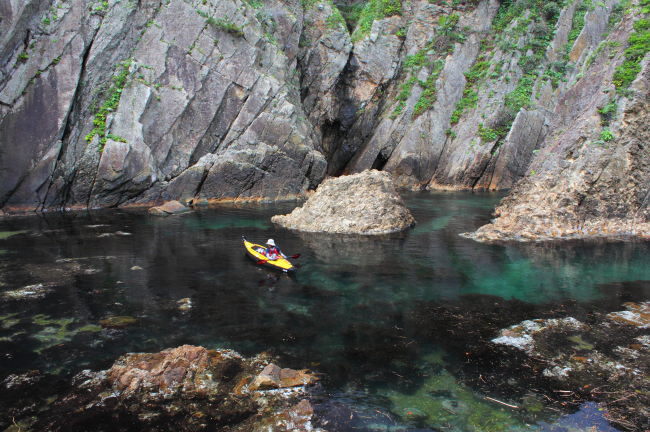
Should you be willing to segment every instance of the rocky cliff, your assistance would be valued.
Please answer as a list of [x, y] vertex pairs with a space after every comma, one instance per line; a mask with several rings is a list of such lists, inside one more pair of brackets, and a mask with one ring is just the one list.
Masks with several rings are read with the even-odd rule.
[[[510, 0], [455, 1], [343, 0], [108, 1], [53, 0], [4, 2], [0, 7], [0, 204], [5, 210], [118, 206], [174, 199], [279, 199], [301, 195], [319, 184], [325, 176], [359, 172], [371, 168], [390, 172], [399, 186], [411, 188], [509, 189], [525, 177], [519, 191], [538, 183], [543, 171], [557, 177], [563, 160], [547, 156], [563, 151], [582, 158], [576, 148], [589, 147], [589, 162], [573, 164], [562, 173], [579, 175], [585, 164], [608, 164], [611, 173], [627, 186], [629, 176], [635, 176], [626, 196], [642, 196], [636, 205], [648, 209], [647, 184], [641, 180], [645, 171], [607, 162], [624, 157], [619, 140], [638, 141], [637, 161], [648, 160], [642, 136], [627, 140], [628, 112], [637, 116], [640, 125], [647, 117], [642, 94], [648, 75], [636, 75], [647, 51], [647, 0], [568, 1]], [[595, 136], [571, 132], [578, 122]], [[625, 82], [613, 78], [626, 73]], [[611, 211], [604, 203], [600, 213]]]

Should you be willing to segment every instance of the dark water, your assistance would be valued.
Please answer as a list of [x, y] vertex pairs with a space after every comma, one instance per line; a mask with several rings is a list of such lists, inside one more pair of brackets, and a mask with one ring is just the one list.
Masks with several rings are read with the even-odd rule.
[[[492, 194], [424, 193], [405, 197], [419, 225], [407, 233], [373, 237], [302, 234], [275, 228], [269, 221], [273, 214], [289, 212], [295, 204], [239, 207], [226, 206], [168, 218], [157, 218], [136, 212], [112, 211], [4, 219], [0, 223], [0, 377], [33, 369], [68, 376], [86, 368], [107, 368], [119, 355], [130, 351], [151, 352], [183, 344], [233, 348], [248, 356], [266, 350], [280, 357], [283, 366], [312, 368], [324, 374], [325, 401], [320, 408], [340, 430], [406, 430], [410, 428], [467, 431], [523, 430], [560, 430], [596, 426], [602, 431], [611, 430], [594, 404], [586, 404], [573, 415], [547, 410], [536, 395], [513, 395], [511, 401], [528, 406], [523, 414], [484, 400], [485, 390], [473, 387], [463, 366], [465, 350], [482, 340], [471, 332], [456, 331], [456, 319], [471, 323], [484, 339], [503, 326], [558, 311], [579, 316], [594, 310], [619, 310], [624, 301], [650, 298], [646, 282], [650, 280], [650, 243], [589, 241], [534, 244], [483, 245], [457, 235], [485, 224], [500, 196]], [[287, 254], [299, 253], [301, 267], [294, 278], [258, 267], [243, 256], [241, 236], [260, 243], [272, 236]], [[43, 299], [17, 300], [5, 294], [41, 282], [49, 292]], [[118, 316], [135, 322], [121, 329], [103, 328], [100, 320]], [[191, 298], [192, 309], [180, 311], [178, 300]], [[482, 318], [500, 307], [499, 319]]]

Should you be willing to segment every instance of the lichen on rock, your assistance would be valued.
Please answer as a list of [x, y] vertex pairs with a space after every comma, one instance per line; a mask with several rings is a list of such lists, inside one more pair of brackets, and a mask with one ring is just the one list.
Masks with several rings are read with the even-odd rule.
[[321, 184], [313, 195], [300, 207], [293, 210], [290, 214], [273, 216], [272, 222], [284, 227], [301, 231], [354, 234], [383, 234], [401, 231], [414, 225], [415, 220], [397, 192], [389, 174], [381, 171], [369, 170], [358, 174], [328, 179]]

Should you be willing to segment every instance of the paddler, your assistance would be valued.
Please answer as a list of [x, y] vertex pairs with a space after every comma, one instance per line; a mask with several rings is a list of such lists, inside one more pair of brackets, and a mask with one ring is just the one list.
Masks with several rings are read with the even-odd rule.
[[287, 258], [276, 245], [274, 241], [274, 239], [268, 239], [266, 243], [267, 247], [265, 255], [271, 260], [275, 260], [279, 258], [280, 256], [286, 259]]

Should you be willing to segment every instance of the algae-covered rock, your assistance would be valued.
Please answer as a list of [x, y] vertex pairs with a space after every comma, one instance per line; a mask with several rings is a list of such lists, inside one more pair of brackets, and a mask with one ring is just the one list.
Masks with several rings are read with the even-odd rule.
[[323, 182], [303, 206], [295, 209], [290, 214], [274, 216], [271, 221], [287, 228], [310, 232], [369, 234], [383, 234], [405, 230], [415, 224], [415, 220], [397, 192], [389, 174], [371, 169], [358, 174], [329, 179]]
[[[491, 340], [494, 344], [525, 352], [528, 357], [526, 361], [534, 378], [549, 380], [551, 388], [562, 388], [566, 402], [588, 399], [604, 402], [609, 420], [630, 430], [645, 430], [648, 426], [650, 399], [646, 390], [650, 387], [650, 340], [646, 334], [649, 327], [649, 302], [625, 303], [626, 310], [608, 313], [593, 313], [587, 324], [572, 318], [528, 320], [500, 331], [499, 336]], [[500, 357], [507, 359], [516, 359], [517, 355], [507, 352], [500, 353]], [[638, 422], [638, 429], [630, 427], [631, 422]], [[607, 391], [598, 390], [605, 386]]]
[[93, 419], [100, 418], [113, 424], [117, 431], [121, 426], [141, 430], [174, 430], [178, 431], [223, 430], [242, 432], [269, 430], [277, 431], [318, 430], [311, 425], [313, 410], [307, 399], [304, 386], [295, 388], [292, 392], [268, 391], [251, 391], [241, 382], [249, 382], [269, 364], [262, 356], [248, 359], [231, 350], [210, 350], [197, 346], [185, 345], [155, 353], [133, 353], [122, 356], [107, 370], [97, 372], [83, 371], [73, 379], [74, 389], [56, 402], [50, 410], [40, 415], [37, 427], [41, 430], [91, 430]]

